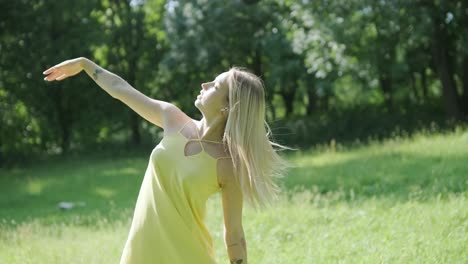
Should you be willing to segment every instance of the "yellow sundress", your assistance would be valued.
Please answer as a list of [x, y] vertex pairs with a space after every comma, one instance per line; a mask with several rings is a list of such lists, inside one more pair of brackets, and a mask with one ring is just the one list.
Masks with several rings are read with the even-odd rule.
[[[164, 137], [151, 153], [149, 161], [137, 200], [130, 231], [121, 256], [120, 264], [184, 264], [188, 263], [203, 264], [209, 264], [216, 263], [214, 254], [212, 238], [204, 223], [207, 199], [213, 194], [220, 190], [217, 178], [217, 163], [218, 159], [230, 157], [214, 158], [204, 150], [202, 141], [215, 142], [201, 139], [188, 139], [181, 132], [191, 119], [177, 132]], [[185, 148], [189, 141], [200, 141], [201, 152], [189, 156], [185, 156]]]

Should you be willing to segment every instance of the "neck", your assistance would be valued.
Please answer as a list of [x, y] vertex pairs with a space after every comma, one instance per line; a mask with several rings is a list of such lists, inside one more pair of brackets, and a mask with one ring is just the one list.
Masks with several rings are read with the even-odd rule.
[[212, 116], [208, 116], [204, 114], [202, 119], [200, 121], [199, 133], [201, 138], [205, 140], [217, 141], [221, 142], [223, 138], [227, 119], [223, 116], [221, 114]]

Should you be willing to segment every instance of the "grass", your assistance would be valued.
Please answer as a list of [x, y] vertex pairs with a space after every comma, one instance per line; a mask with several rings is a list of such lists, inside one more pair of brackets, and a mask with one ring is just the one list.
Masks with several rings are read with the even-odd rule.
[[[431, 135], [418, 134], [409, 138], [398, 138], [347, 149], [339, 145], [324, 146], [292, 154], [287, 157], [295, 166], [281, 183], [285, 192], [272, 208], [257, 213], [245, 206], [243, 219], [250, 263], [468, 263], [468, 131], [460, 129], [452, 133]], [[118, 263], [130, 226], [132, 212], [148, 159], [150, 150], [142, 155], [115, 158], [90, 156], [40, 163], [25, 168], [0, 171], [0, 263]], [[207, 224], [213, 236], [218, 263], [228, 263], [223, 237], [223, 222], [220, 195], [216, 193], [208, 202]], [[84, 202], [85, 206], [61, 212], [56, 206], [61, 201]]]

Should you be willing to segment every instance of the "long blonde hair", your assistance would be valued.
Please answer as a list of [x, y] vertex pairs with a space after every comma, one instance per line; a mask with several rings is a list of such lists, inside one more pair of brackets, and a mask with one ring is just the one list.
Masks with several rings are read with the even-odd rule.
[[237, 183], [239, 184], [243, 194], [243, 198], [255, 209], [264, 208], [276, 199], [281, 190], [274, 179], [283, 177], [288, 167], [290, 167], [289, 163], [277, 153], [273, 146], [283, 149], [292, 149], [271, 141], [271, 130], [265, 119], [265, 95], [263, 82], [259, 77], [243, 68], [234, 67], [229, 70], [227, 81], [229, 88], [229, 113], [226, 124], [225, 131], [224, 140], [227, 144], [233, 161]]

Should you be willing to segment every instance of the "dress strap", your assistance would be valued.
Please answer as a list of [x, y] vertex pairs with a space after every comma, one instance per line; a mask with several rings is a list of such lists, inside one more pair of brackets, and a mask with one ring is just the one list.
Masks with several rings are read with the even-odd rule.
[[225, 144], [222, 142], [218, 141], [214, 141], [208, 140], [200, 139], [200, 141], [207, 142], [215, 143], [220, 144]]
[[220, 157], [216, 158], [216, 160], [223, 159], [232, 159], [232, 157], [228, 156], [224, 156], [226, 157]]
[[201, 146], [203, 152], [204, 150], [205, 152], [203, 145], [202, 140], [199, 133], [198, 128], [196, 128], [197, 133], [198, 137], [198, 140]]
[[[197, 133], [198, 139], [188, 139], [190, 140], [194, 140], [199, 141], [202, 146], [202, 150], [203, 148], [204, 150], [203, 145], [201, 142], [209, 142], [219, 144], [225, 144], [221, 141], [216, 141], [201, 139], [198, 129], [197, 128]], [[190, 120], [186, 122], [178, 132], [179, 133], [183, 130], [188, 123], [192, 121]]]
[[189, 120], [179, 129], [178, 133], [180, 133], [185, 127], [190, 121], [191, 123], [191, 120]]

